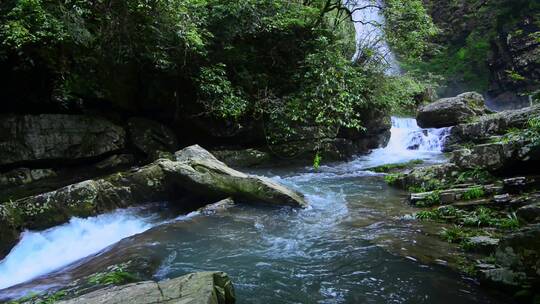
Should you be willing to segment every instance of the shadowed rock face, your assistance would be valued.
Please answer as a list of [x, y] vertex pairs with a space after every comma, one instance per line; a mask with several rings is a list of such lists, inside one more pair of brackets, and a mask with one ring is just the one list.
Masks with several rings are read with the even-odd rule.
[[455, 97], [441, 99], [435, 102], [422, 107], [419, 110], [417, 116], [418, 125], [423, 128], [437, 128], [448, 127], [463, 123], [472, 118], [479, 115], [487, 114], [488, 111], [484, 104], [484, 98], [480, 94], [473, 92], [461, 94]]
[[132, 118], [128, 120], [127, 128], [129, 137], [131, 142], [137, 149], [154, 159], [157, 159], [156, 155], [158, 151], [173, 152], [177, 150], [179, 144], [174, 132], [167, 127], [155, 121], [142, 118]]
[[59, 304], [121, 304], [125, 303], [140, 304], [162, 303], [179, 304], [231, 304], [235, 303], [235, 296], [233, 284], [225, 273], [221, 272], [203, 272], [189, 274], [175, 279], [158, 282], [149, 281], [98, 290], [74, 299], [59, 302]]
[[0, 116], [0, 166], [32, 162], [66, 160], [74, 161], [87, 158], [95, 157], [122, 149], [125, 145], [125, 133], [124, 129], [104, 119], [90, 116], [78, 115], [43, 114], [45, 115], [28, 115], [24, 116], [6, 115]]
[[[191, 146], [175, 153], [177, 160], [160, 159], [149, 165], [129, 171], [115, 174], [101, 179], [83, 181], [57, 190], [13, 201], [6, 202], [0, 205], [0, 257], [6, 254], [17, 241], [18, 233], [25, 229], [44, 229], [66, 222], [73, 216], [85, 217], [95, 215], [118, 208], [150, 202], [180, 199], [191, 196], [216, 200], [230, 197], [239, 202], [260, 203], [282, 206], [305, 207], [307, 204], [302, 195], [266, 178], [248, 175], [228, 167], [199, 146]], [[202, 206], [185, 206], [194, 210]]]

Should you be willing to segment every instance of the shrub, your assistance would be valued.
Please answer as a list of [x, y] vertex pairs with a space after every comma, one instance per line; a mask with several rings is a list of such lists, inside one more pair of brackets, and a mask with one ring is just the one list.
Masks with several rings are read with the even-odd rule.
[[480, 198], [485, 196], [485, 193], [482, 187], [476, 187], [468, 190], [462, 195], [462, 199], [465, 200], [472, 200]]
[[390, 185], [395, 185], [398, 181], [399, 179], [403, 177], [403, 175], [401, 174], [386, 174], [384, 178], [385, 182]]
[[137, 276], [124, 270], [123, 266], [116, 265], [106, 272], [97, 273], [92, 275], [88, 279], [88, 283], [95, 285], [120, 285], [124, 284], [138, 281]]

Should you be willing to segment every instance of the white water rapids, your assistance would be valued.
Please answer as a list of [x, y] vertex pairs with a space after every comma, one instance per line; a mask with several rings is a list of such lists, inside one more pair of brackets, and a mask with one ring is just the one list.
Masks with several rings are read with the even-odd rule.
[[128, 209], [85, 219], [72, 218], [69, 223], [39, 232], [28, 231], [23, 233], [21, 240], [4, 260], [0, 262], [0, 290], [35, 278], [49, 273], [90, 255], [94, 254], [124, 238], [140, 233], [152, 227], [149, 220], [136, 216], [135, 209]]

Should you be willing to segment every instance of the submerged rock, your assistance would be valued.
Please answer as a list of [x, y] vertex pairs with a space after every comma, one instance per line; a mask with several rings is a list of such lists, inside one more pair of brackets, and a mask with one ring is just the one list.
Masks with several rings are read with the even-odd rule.
[[77, 115], [44, 114], [42, 115], [27, 115], [23, 116], [9, 115], [1, 115], [0, 120], [0, 165], [10, 165], [20, 163], [67, 160], [72, 161], [95, 157], [122, 149], [125, 145], [125, 133], [124, 129], [104, 119], [91, 116]]
[[489, 113], [489, 111], [484, 104], [484, 99], [482, 95], [474, 92], [467, 92], [451, 98], [444, 98], [420, 108], [417, 115], [418, 125], [423, 128], [438, 128], [454, 126], [455, 125], [466, 122], [474, 117]]
[[174, 279], [157, 282], [149, 281], [101, 289], [73, 299], [57, 302], [61, 304], [122, 304], [126, 303], [137, 304], [152, 304], [156, 303], [183, 304], [233, 304], [236, 300], [233, 284], [227, 275], [222, 272], [201, 272], [190, 274]]
[[[53, 191], [13, 201], [5, 202], [0, 205], [0, 257], [7, 253], [14, 243], [19, 232], [25, 229], [44, 229], [66, 222], [73, 216], [87, 217], [118, 208], [149, 202], [181, 199], [190, 196], [212, 200], [218, 200], [230, 197], [238, 202], [263, 203], [282, 206], [305, 207], [307, 204], [302, 195], [267, 178], [248, 175], [230, 168], [218, 160], [207, 151], [198, 146], [191, 146], [175, 153], [177, 160], [160, 159], [149, 165], [129, 171], [115, 174], [102, 179], [84, 181]], [[194, 210], [201, 206], [185, 206]]]

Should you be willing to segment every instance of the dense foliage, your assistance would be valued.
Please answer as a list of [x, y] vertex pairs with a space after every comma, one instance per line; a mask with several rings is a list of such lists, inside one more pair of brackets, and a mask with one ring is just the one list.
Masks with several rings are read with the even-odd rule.
[[[404, 60], [405, 68], [414, 73], [439, 82], [443, 88], [442, 95], [453, 95], [468, 90], [476, 90], [480, 92], [487, 92], [492, 89], [491, 85], [495, 82], [504, 82], [508, 86], [496, 89], [510, 91], [514, 90], [527, 95], [533, 93], [530, 88], [539, 87], [538, 81], [532, 76], [534, 67], [514, 67], [522, 64], [511, 59], [520, 55], [511, 53], [526, 50], [522, 47], [540, 41], [536, 38], [540, 33], [540, 2], [527, 0], [460, 0], [444, 2], [433, 0], [423, 0], [434, 16], [440, 29], [439, 33], [433, 40], [423, 61]], [[540, 65], [540, 58], [536, 60], [536, 66]], [[511, 44], [518, 44], [518, 49]], [[522, 62], [529, 60], [522, 58]]]
[[[4, 73], [2, 99], [9, 101], [3, 111], [45, 111], [78, 110], [97, 104], [101, 109], [107, 105], [123, 111], [153, 113], [170, 122], [202, 118], [238, 122], [262, 119], [269, 120], [274, 132], [289, 132], [299, 125], [361, 128], [363, 112], [378, 109], [385, 111], [410, 100], [424, 87], [413, 85], [411, 78], [387, 77], [382, 66], [354, 63], [350, 60], [354, 51], [354, 34], [347, 10], [340, 1], [320, 0], [153, 0], [97, 1], [79, 0], [54, 1], [40, 0], [4, 0], [0, 5], [0, 65]], [[386, 10], [389, 15], [398, 16], [401, 20], [392, 24], [392, 41], [400, 47], [410, 49], [409, 58], [420, 56], [425, 49], [423, 40], [431, 29], [420, 26], [428, 19], [419, 1], [391, 0]]]

